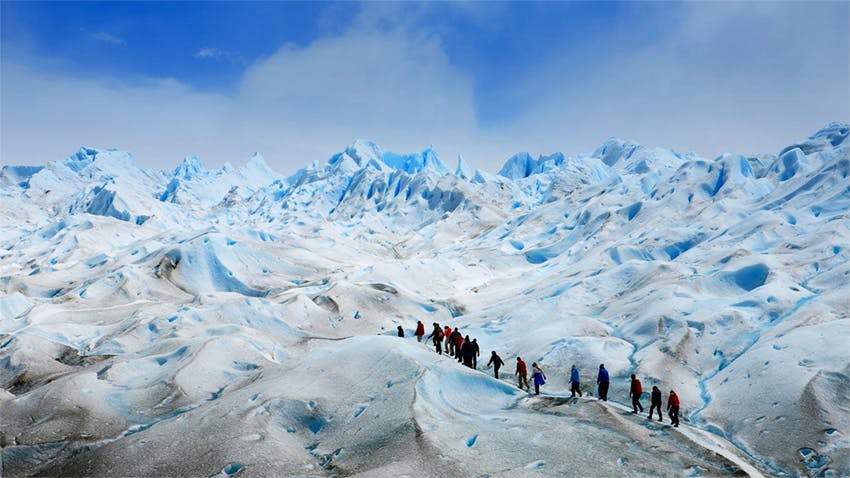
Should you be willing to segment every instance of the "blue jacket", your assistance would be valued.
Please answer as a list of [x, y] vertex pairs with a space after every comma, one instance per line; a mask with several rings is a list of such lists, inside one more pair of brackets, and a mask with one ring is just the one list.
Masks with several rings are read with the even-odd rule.
[[609, 375], [607, 369], [602, 368], [604, 369], [600, 369], [597, 379], [597, 382], [609, 382]]
[[579, 373], [577, 369], [573, 368], [572, 370], [571, 368], [570, 382], [578, 383], [580, 382]]
[[540, 386], [545, 385], [545, 380], [543, 376], [542, 372], [534, 372], [532, 377], [533, 381], [534, 384]]

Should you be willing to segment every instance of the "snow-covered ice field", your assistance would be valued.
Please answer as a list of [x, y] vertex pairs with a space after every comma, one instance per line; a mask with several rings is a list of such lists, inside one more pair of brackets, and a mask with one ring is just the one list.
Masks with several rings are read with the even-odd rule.
[[[82, 148], [74, 156], [39, 167], [4, 166], [0, 175], [0, 425], [2, 476], [704, 476], [731, 475], [850, 476], [850, 179], [849, 125], [835, 123], [777, 153], [751, 157], [729, 154], [713, 159], [611, 139], [590, 155], [513, 156], [497, 175], [471, 170], [461, 158], [453, 172], [431, 150], [409, 155], [386, 153], [370, 142], [356, 142], [329, 160], [285, 177], [271, 170], [258, 154], [240, 168], [205, 169], [198, 158], [186, 158], [173, 172], [138, 168], [126, 152]], [[456, 327], [481, 343], [478, 372], [412, 338], [417, 320]], [[631, 415], [628, 392], [631, 373], [642, 379], [644, 389], [676, 390], [683, 403], [681, 428]], [[540, 363], [549, 380], [537, 397], [516, 388], [513, 368], [517, 356]], [[611, 373], [610, 403], [596, 401], [595, 372], [601, 362]], [[568, 373], [574, 363], [581, 370], [585, 398], [569, 399]], [[498, 381], [484, 365], [493, 349], [507, 362]], [[394, 337], [400, 324], [408, 337]]]

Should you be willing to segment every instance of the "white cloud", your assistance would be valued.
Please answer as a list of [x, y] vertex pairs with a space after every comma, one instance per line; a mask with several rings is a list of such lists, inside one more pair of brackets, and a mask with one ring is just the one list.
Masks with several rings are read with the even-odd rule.
[[219, 58], [224, 55], [224, 52], [217, 48], [213, 48], [207, 47], [208, 48], [203, 48], [199, 50], [194, 54], [195, 58]]
[[[622, 48], [620, 54], [579, 65], [565, 59], [527, 76], [517, 84], [516, 91], [533, 91], [528, 108], [513, 122], [500, 126], [500, 130], [544, 151], [555, 149], [589, 151], [610, 135], [631, 138], [647, 145], [671, 147], [712, 156], [728, 151], [754, 154], [773, 152], [816, 131], [830, 120], [850, 121], [850, 71], [847, 29], [847, 5], [836, 4], [744, 2], [681, 3], [675, 12], [669, 12], [670, 5], [659, 11], [659, 23], [669, 25], [664, 34], [643, 47]], [[635, 4], [631, 8], [655, 8], [655, 5]]]
[[253, 118], [250, 123], [239, 122], [232, 127], [287, 156], [292, 162], [301, 164], [339, 149], [356, 137], [373, 138], [389, 149], [411, 150], [426, 147], [430, 144], [441, 146], [463, 135], [475, 135], [475, 121], [472, 79], [467, 73], [451, 66], [436, 37], [412, 37], [397, 31], [386, 33], [352, 32], [342, 36], [322, 39], [303, 48], [284, 46], [266, 60], [248, 69], [234, 103], [232, 119]]
[[124, 40], [113, 35], [102, 31], [92, 32], [85, 28], [81, 28], [80, 31], [92, 38], [104, 42], [119, 45], [126, 45], [126, 42]]
[[[658, 24], [670, 24], [666, 34], [643, 46], [624, 45], [617, 55], [583, 63], [557, 57], [533, 70], [511, 71], [514, 81], [505, 94], [516, 95], [524, 110], [483, 127], [476, 116], [475, 83], [471, 73], [450, 61], [437, 34], [420, 24], [420, 11], [407, 16], [385, 4], [368, 4], [342, 34], [322, 37], [304, 46], [284, 45], [270, 56], [247, 67], [235, 93], [224, 95], [202, 93], [172, 80], [142, 80], [130, 84], [109, 78], [77, 78], [44, 72], [52, 70], [3, 62], [0, 154], [4, 163], [43, 163], [66, 156], [79, 146], [116, 147], [134, 152], [140, 164], [170, 169], [186, 154], [200, 154], [206, 164], [240, 163], [259, 150], [280, 172], [291, 172], [315, 160], [323, 161], [356, 138], [373, 139], [390, 151], [408, 152], [434, 145], [448, 164], [460, 152], [473, 165], [493, 172], [514, 152], [528, 150], [536, 154], [562, 150], [569, 154], [591, 151], [610, 135], [634, 139], [644, 144], [690, 150], [709, 156], [728, 150], [747, 153], [772, 152], [813, 132], [830, 120], [848, 120], [848, 49], [846, 38], [847, 18], [835, 19], [835, 11], [798, 4], [695, 4], [682, 4], [667, 18], [660, 7]], [[228, 53], [209, 46], [195, 52], [198, 60], [223, 60]], [[642, 3], [629, 8], [651, 8]], [[559, 44], [546, 46], [559, 52]]]
[[4, 62], [2, 98], [4, 120], [2, 124], [2, 154], [4, 162], [39, 164], [68, 155], [78, 146], [115, 147], [133, 152], [140, 164], [163, 168], [173, 167], [183, 155], [198, 153], [208, 165], [243, 162], [254, 151], [261, 151], [271, 164], [283, 172], [291, 172], [315, 160], [323, 161], [358, 137], [374, 139], [388, 149], [400, 151], [420, 150], [433, 144], [449, 159], [461, 149], [454, 144], [471, 144], [475, 139], [475, 116], [471, 76], [450, 64], [437, 37], [412, 35], [396, 30], [381, 33], [353, 30], [343, 35], [320, 39], [302, 48], [286, 44], [270, 57], [251, 66], [244, 74], [238, 93], [228, 96], [200, 93], [174, 81], [146, 81], [139, 85], [130, 85], [109, 78], [73, 78], [38, 72], [39, 70]]
[[153, 167], [174, 167], [184, 155], [200, 151], [217, 140], [223, 115], [230, 100], [218, 95], [200, 94], [172, 80], [151, 80], [132, 86], [108, 79], [98, 82], [90, 79], [59, 77], [6, 62], [2, 72], [2, 111], [0, 155], [4, 164], [42, 164], [68, 156], [82, 145], [102, 148], [117, 147], [134, 153], [140, 164]]
[[200, 48], [195, 54], [194, 57], [201, 60], [209, 59], [245, 65], [247, 62], [243, 56], [236, 53], [220, 50], [222, 49], [211, 47]]

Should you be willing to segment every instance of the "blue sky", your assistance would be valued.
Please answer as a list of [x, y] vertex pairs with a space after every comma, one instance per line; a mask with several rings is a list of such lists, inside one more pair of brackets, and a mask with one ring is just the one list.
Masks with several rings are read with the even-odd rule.
[[3, 164], [40, 164], [67, 156], [81, 145], [132, 151], [140, 165], [170, 169], [184, 156], [197, 153], [208, 166], [242, 163], [257, 150], [281, 173], [327, 158], [357, 138], [372, 139], [388, 150], [410, 153], [432, 145], [450, 166], [459, 153], [474, 166], [493, 172], [513, 153], [589, 153], [611, 135], [712, 157], [723, 152], [770, 153], [811, 134], [831, 120], [850, 121], [850, 14], [847, 2], [703, 2], [385, 3], [227, 3], [223, 2], [65, 3], [2, 2], [0, 41], [0, 154]]

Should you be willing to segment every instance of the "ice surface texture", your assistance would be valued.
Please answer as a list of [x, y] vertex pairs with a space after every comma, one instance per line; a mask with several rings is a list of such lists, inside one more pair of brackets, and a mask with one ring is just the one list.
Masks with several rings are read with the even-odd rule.
[[[850, 476], [850, 382], [848, 281], [850, 144], [847, 125], [835, 123], [776, 154], [753, 157], [726, 154], [712, 160], [612, 139], [590, 155], [513, 156], [497, 175], [471, 170], [460, 158], [453, 174], [431, 149], [406, 155], [384, 152], [375, 144], [359, 140], [329, 160], [283, 178], [258, 155], [239, 168], [206, 169], [198, 158], [187, 158], [171, 172], [140, 169], [126, 152], [85, 148], [65, 160], [38, 167], [3, 166], [0, 178], [0, 439], [3, 475], [167, 476], [346, 476], [460, 476], [711, 475], [748, 473]], [[412, 338], [416, 321], [455, 326], [481, 343], [480, 369], [495, 349], [506, 362], [501, 379], [463, 367]], [[676, 390], [684, 405], [680, 430], [629, 414], [627, 389], [632, 372], [642, 378], [644, 389]], [[611, 374], [610, 404], [566, 398], [571, 364], [581, 369], [584, 390], [593, 396], [595, 371], [603, 361]], [[511, 368], [516, 356], [540, 363], [548, 379], [540, 398], [516, 389]], [[393, 337], [399, 324], [408, 338]]]

